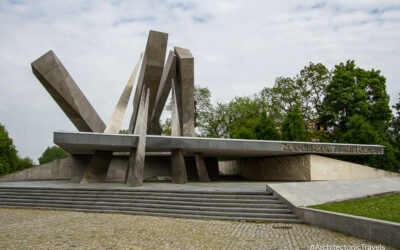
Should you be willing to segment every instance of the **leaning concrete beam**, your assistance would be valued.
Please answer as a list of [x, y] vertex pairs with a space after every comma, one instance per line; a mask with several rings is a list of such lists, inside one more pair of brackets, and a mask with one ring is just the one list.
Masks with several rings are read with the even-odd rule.
[[60, 107], [79, 131], [94, 132], [103, 132], [105, 128], [105, 124], [82, 92], [76, 84], [61, 62], [59, 60], [53, 51], [49, 51], [35, 61], [31, 63], [32, 70], [34, 74], [46, 89]]
[[170, 92], [173, 79], [176, 77], [176, 57], [174, 52], [170, 50], [163, 72], [154, 107], [152, 111], [151, 119], [149, 121], [149, 134], [156, 134], [161, 135], [162, 129], [161, 129], [159, 120], [167, 100]]
[[118, 133], [120, 129], [127, 106], [128, 102], [130, 98], [133, 86], [142, 57], [142, 55], [141, 55], [126, 85], [116, 106], [109, 123], [106, 128], [104, 132], [105, 133]]
[[[104, 182], [108, 169], [108, 167], [111, 161], [113, 152], [111, 151], [96, 151], [90, 162], [82, 178], [81, 183], [93, 183]], [[104, 132], [107, 133], [118, 133], [123, 119], [130, 96], [132, 91], [133, 83], [135, 79], [142, 56], [141, 55], [133, 71], [123, 92], [119, 100], [111, 118], [109, 123], [106, 128]]]
[[172, 150], [171, 151], [171, 164], [172, 182], [175, 183], [180, 184], [184, 184], [188, 182], [186, 169], [185, 166], [185, 162], [183, 152], [181, 149], [174, 149]]
[[129, 158], [129, 165], [127, 179], [127, 185], [133, 187], [138, 187], [143, 185], [143, 177], [145, 161], [146, 140], [147, 126], [147, 122], [149, 107], [149, 102], [151, 90], [148, 87], [146, 92], [147, 93], [143, 92], [140, 105], [137, 125], [137, 129], [136, 129], [139, 133], [139, 138], [138, 145], [133, 156], [132, 153]]
[[91, 183], [100, 183], [105, 181], [105, 178], [107, 173], [108, 167], [111, 161], [113, 153], [112, 151], [95, 151], [94, 155], [91, 159], [89, 163], [88, 167], [85, 172], [80, 183], [82, 184]]
[[[132, 116], [130, 122], [128, 133], [133, 133], [133, 131], [137, 121], [138, 109], [140, 101], [141, 93], [145, 84], [150, 89], [149, 110], [153, 110], [154, 105], [160, 82], [164, 65], [165, 59], [166, 50], [168, 38], [168, 34], [160, 32], [154, 31], [150, 31], [147, 42], [144, 56], [133, 101], [133, 105], [134, 107]], [[150, 114], [147, 116], [151, 116], [151, 112]], [[148, 117], [149, 120], [152, 117]]]
[[197, 171], [200, 183], [201, 182], [209, 182], [210, 180], [209, 176], [208, 175], [206, 165], [203, 157], [200, 152], [195, 154], [195, 159], [196, 163]]
[[177, 85], [176, 98], [178, 107], [182, 109], [179, 115], [181, 123], [182, 136], [195, 136], [194, 117], [194, 59], [190, 51], [187, 49], [175, 47], [175, 53], [177, 57]]

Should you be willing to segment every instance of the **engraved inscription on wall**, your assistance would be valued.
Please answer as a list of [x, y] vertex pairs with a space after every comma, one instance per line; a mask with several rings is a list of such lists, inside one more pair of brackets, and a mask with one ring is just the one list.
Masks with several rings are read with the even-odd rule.
[[291, 143], [283, 143], [284, 147], [283, 150], [290, 152], [304, 152], [327, 153], [342, 153], [365, 154], [384, 154], [384, 147], [365, 146], [351, 145], [339, 145], [317, 144], [311, 144]]

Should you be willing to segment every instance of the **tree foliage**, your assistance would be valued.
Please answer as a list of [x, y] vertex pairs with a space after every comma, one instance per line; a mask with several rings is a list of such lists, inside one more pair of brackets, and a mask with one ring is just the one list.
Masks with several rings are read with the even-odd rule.
[[[199, 136], [210, 137], [270, 140], [307, 141], [314, 140], [326, 142], [336, 142], [366, 144], [376, 144], [385, 146], [385, 155], [378, 155], [349, 157], [345, 158], [358, 163], [389, 170], [398, 170], [400, 161], [400, 101], [393, 107], [397, 115], [393, 116], [389, 104], [389, 97], [386, 91], [386, 80], [379, 70], [372, 69], [368, 70], [357, 67], [354, 61], [350, 60], [344, 63], [340, 63], [330, 70], [320, 63], [310, 63], [306, 66], [294, 77], [277, 77], [272, 87], [266, 87], [259, 93], [249, 96], [235, 97], [227, 103], [218, 103], [214, 105], [210, 103], [211, 93], [207, 88], [196, 86], [195, 95], [195, 105], [196, 131]], [[163, 126], [167, 133], [170, 128], [170, 120], [166, 120]]]
[[282, 139], [288, 141], [309, 141], [310, 137], [309, 133], [306, 128], [303, 117], [301, 113], [299, 105], [295, 105], [288, 111], [286, 116], [283, 122], [282, 123]]
[[57, 146], [53, 146], [51, 147], [47, 147], [47, 149], [43, 152], [42, 156], [38, 158], [39, 163], [42, 164], [50, 162], [57, 159], [61, 159], [69, 156], [69, 153], [68, 153], [61, 148]]
[[33, 163], [31, 159], [27, 158], [20, 159], [18, 155], [12, 140], [9, 136], [8, 132], [2, 124], [0, 124], [0, 176], [4, 175], [32, 167]]
[[324, 111], [323, 120], [326, 128], [330, 128], [336, 131], [335, 135], [338, 139], [348, 128], [349, 122], [349, 118], [355, 115], [360, 115], [374, 127], [381, 136], [387, 134], [392, 115], [389, 105], [389, 97], [386, 91], [385, 78], [380, 75], [380, 71], [373, 69], [369, 71], [356, 67], [354, 61], [347, 61], [346, 64], [342, 63], [336, 65], [333, 74], [332, 80], [326, 88], [326, 96], [323, 103]]

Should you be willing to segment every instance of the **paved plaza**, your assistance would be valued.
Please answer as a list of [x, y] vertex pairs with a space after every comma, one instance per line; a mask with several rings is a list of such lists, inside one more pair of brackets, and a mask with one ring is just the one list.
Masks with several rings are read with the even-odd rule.
[[340, 245], [377, 245], [368, 241], [323, 229], [302, 224], [249, 223], [241, 222], [210, 220], [180, 219], [167, 217], [139, 216], [116, 214], [87, 213], [64, 211], [0, 208], [0, 249], [63, 249], [67, 248], [88, 249], [234, 249], [309, 249], [312, 244], [325, 245], [329, 244]]

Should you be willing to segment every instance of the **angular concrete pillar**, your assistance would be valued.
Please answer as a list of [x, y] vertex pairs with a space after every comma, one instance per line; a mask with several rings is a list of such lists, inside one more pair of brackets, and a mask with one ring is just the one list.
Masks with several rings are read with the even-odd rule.
[[34, 74], [42, 84], [78, 130], [88, 132], [103, 132], [106, 126], [100, 117], [62, 64], [53, 51], [49, 51], [35, 61], [31, 63], [32, 70]]
[[124, 117], [128, 102], [130, 98], [132, 92], [134, 81], [135, 80], [142, 57], [142, 55], [140, 55], [140, 57], [127, 83], [115, 108], [109, 123], [108, 124], [104, 132], [105, 133], [119, 133], [120, 128]]
[[176, 96], [177, 106], [181, 109], [179, 113], [181, 124], [180, 123], [182, 134], [182, 136], [195, 136], [194, 115], [194, 59], [190, 51], [187, 49], [175, 47], [175, 52], [177, 59], [177, 73]]
[[149, 102], [151, 91], [146, 85], [144, 87], [148, 89], [143, 91], [140, 103], [137, 124], [136, 122], [137, 129], [135, 128], [139, 133], [139, 139], [135, 154], [131, 154], [129, 158], [129, 163], [127, 179], [127, 185], [133, 187], [138, 187], [143, 185], [143, 177], [145, 161], [146, 138], [147, 128], [147, 122], [149, 107]]
[[171, 88], [173, 79], [176, 77], [176, 57], [174, 52], [170, 50], [162, 75], [154, 107], [152, 111], [151, 119], [149, 121], [149, 134], [161, 135], [162, 131], [159, 120], [169, 95]]
[[185, 162], [183, 152], [181, 149], [174, 149], [172, 150], [171, 151], [171, 164], [172, 182], [175, 183], [180, 184], [184, 184], [188, 182], [186, 169], [185, 166]]
[[[134, 97], [133, 103], [134, 107], [128, 131], [128, 133], [133, 133], [137, 121], [138, 109], [142, 90], [145, 84], [150, 89], [149, 106], [149, 110], [153, 110], [163, 70], [165, 59], [166, 50], [168, 38], [168, 34], [160, 32], [154, 31], [150, 31], [147, 42], [142, 64]], [[148, 119], [151, 119], [151, 112], [149, 112]]]
[[209, 182], [210, 180], [210, 179], [208, 175], [207, 170], [203, 156], [202, 157], [201, 153], [196, 153], [195, 155], [195, 159], [196, 163], [197, 171], [200, 183], [201, 182]]
[[[188, 182], [184, 156], [182, 149], [172, 149], [171, 152], [171, 167], [172, 181], [173, 183], [184, 184]], [[180, 122], [178, 113], [178, 107], [176, 101], [175, 86], [172, 89], [172, 103], [171, 126], [171, 136], [181, 136]]]
[[107, 172], [109, 164], [110, 164], [113, 153], [112, 151], [95, 151], [95, 153], [91, 159], [87, 169], [84, 174], [80, 183], [82, 184], [91, 183], [100, 183], [105, 181], [105, 179]]

